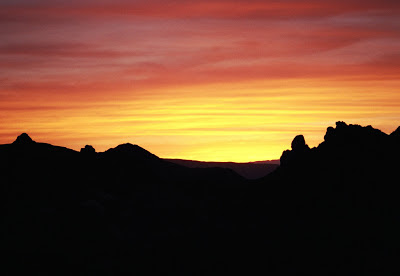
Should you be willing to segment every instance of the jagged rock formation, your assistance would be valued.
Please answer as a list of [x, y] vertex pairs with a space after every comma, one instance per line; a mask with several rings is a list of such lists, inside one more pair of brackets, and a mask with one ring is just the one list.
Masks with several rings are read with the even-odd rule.
[[[377, 271], [381, 274], [393, 275], [400, 272], [394, 261], [400, 255], [390, 253], [395, 248], [400, 250], [400, 240], [397, 233], [400, 232], [400, 223], [396, 214], [400, 209], [398, 198], [400, 188], [397, 184], [400, 164], [400, 140], [395, 138], [397, 130], [391, 136], [369, 126], [349, 125], [343, 122], [337, 122], [335, 127], [328, 127], [323, 142], [315, 148], [307, 149], [300, 135], [294, 139], [292, 150], [287, 150], [281, 155], [281, 167], [260, 181], [259, 185], [249, 197], [253, 203], [252, 210], [260, 210], [255, 217], [263, 217], [269, 220], [263, 227], [259, 225], [266, 232], [280, 241], [273, 246], [275, 254], [297, 259], [292, 264], [296, 266], [295, 272], [303, 271], [312, 274], [345, 275], [351, 271], [358, 275], [362, 269], [367, 275], [375, 275], [372, 271]], [[345, 254], [351, 259], [346, 264]], [[275, 230], [269, 229], [273, 225]], [[312, 263], [319, 263], [315, 267]], [[289, 270], [289, 274], [294, 272]]]
[[394, 131], [392, 134], [388, 135], [379, 130], [369, 126], [363, 127], [359, 125], [348, 125], [344, 122], [336, 122], [336, 128], [328, 127], [323, 141], [318, 147], [311, 149], [307, 146], [302, 135], [296, 136], [292, 143], [292, 150], [288, 150], [284, 151], [281, 157], [281, 165], [284, 167], [302, 167], [311, 165], [307, 162], [312, 162], [314, 166], [319, 167], [323, 166], [327, 167], [331, 166], [335, 167], [343, 165], [354, 167], [370, 166], [374, 164], [382, 164], [382, 160], [389, 161], [395, 159], [396, 150], [399, 146], [399, 142], [393, 139], [399, 130]]

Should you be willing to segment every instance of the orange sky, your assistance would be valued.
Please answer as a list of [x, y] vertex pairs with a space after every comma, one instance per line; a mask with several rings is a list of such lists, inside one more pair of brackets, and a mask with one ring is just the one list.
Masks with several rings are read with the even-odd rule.
[[92, 144], [99, 152], [126, 142], [140, 145], [161, 157], [219, 161], [253, 161], [279, 158], [283, 150], [287, 149], [295, 135], [303, 133], [309, 146], [316, 146], [322, 141], [327, 127], [339, 120], [380, 128], [387, 133], [394, 131], [400, 123], [400, 0], [362, 1], [349, 0], [325, 1], [280, 0], [274, 1], [181, 1], [87, 1], [58, 1], [2, 0], [0, 6], [0, 144], [12, 142], [19, 133], [26, 132], [35, 140], [68, 147], [78, 150], [86, 144]]

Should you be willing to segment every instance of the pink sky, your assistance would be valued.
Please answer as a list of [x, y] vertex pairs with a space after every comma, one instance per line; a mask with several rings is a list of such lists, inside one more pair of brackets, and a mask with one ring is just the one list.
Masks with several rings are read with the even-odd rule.
[[10, 143], [20, 132], [27, 132], [36, 140], [79, 149], [86, 144], [92, 144], [99, 152], [123, 142], [137, 143], [161, 157], [169, 157], [224, 161], [247, 161], [279, 158], [282, 151], [289, 147], [294, 136], [301, 133], [312, 147], [322, 141], [326, 128], [341, 119], [351, 123], [370, 124], [387, 132], [395, 130], [400, 123], [400, 1], [137, 1], [5, 1], [0, 4], [0, 63], [2, 67], [0, 78], [0, 143]]

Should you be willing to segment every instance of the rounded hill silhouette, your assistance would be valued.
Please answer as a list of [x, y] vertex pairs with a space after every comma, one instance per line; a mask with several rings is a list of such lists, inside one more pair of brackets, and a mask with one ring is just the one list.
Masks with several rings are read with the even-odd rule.
[[21, 133], [23, 134], [19, 135], [13, 143], [13, 144], [18, 145], [29, 145], [35, 143], [29, 136], [29, 135], [25, 133]]

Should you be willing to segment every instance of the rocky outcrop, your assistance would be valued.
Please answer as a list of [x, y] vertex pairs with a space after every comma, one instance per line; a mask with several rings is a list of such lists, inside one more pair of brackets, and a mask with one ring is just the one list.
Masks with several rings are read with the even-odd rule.
[[305, 142], [305, 140], [303, 135], [297, 135], [293, 140], [291, 144], [292, 151], [297, 152], [301, 152], [305, 151], [309, 149], [308, 145]]
[[291, 146], [292, 150], [288, 150], [284, 151], [280, 159], [280, 163], [283, 167], [293, 162], [302, 158], [306, 155], [307, 155], [310, 150], [309, 146], [306, 143], [303, 135], [297, 135], [293, 140], [291, 144]]
[[94, 150], [93, 146], [89, 145], [87, 145], [83, 148], [81, 148], [80, 152], [84, 154], [92, 154], [96, 153], [95, 148]]
[[368, 147], [382, 142], [386, 139], [388, 135], [379, 130], [374, 128], [370, 125], [363, 127], [356, 124], [352, 124], [348, 125], [344, 122], [338, 121], [340, 122], [336, 122], [336, 128], [328, 127], [327, 131], [324, 137], [324, 142], [332, 146]]
[[14, 142], [11, 144], [18, 145], [30, 145], [35, 143], [35, 141], [34, 141], [30, 138], [28, 134], [24, 133], [22, 133], [22, 134], [18, 136]]

